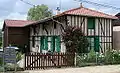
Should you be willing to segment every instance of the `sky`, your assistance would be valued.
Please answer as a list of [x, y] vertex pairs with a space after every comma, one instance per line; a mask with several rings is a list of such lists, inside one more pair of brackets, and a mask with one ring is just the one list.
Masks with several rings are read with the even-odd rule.
[[[19, 0], [0, 0], [0, 29], [2, 29], [4, 20], [7, 19], [23, 20], [26, 20], [27, 16], [27, 14], [28, 10], [33, 6], [26, 4], [23, 2]], [[43, 4], [48, 5], [49, 9], [53, 11], [52, 12], [55, 14], [56, 13], [56, 9], [60, 4], [60, 0], [23, 0], [29, 2], [35, 5], [39, 5]], [[114, 15], [118, 13], [119, 11], [120, 13], [120, 10], [117, 10], [109, 8], [102, 7], [89, 4], [83, 2], [82, 5], [83, 3], [83, 7], [89, 8], [95, 10], [109, 14]], [[80, 7], [80, 2], [72, 0], [61, 0], [61, 12], [62, 12], [69, 9]], [[89, 1], [95, 2], [97, 3], [110, 5], [115, 7], [120, 8], [120, 4], [119, 6], [120, 0], [86, 0]]]

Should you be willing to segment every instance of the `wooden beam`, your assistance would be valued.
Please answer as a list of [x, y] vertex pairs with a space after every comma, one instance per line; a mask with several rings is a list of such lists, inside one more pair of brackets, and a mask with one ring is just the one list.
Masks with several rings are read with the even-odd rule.
[[85, 18], [84, 16], [83, 21], [82, 18], [81, 16], [81, 20], [82, 20], [81, 22], [80, 25], [81, 23], [80, 27], [82, 27], [83, 22], [84, 24]]
[[102, 25], [102, 21], [101, 23], [102, 19], [100, 22], [100, 19], [98, 20], [100, 25], [101, 25], [101, 30], [103, 34], [104, 35], [105, 35]]

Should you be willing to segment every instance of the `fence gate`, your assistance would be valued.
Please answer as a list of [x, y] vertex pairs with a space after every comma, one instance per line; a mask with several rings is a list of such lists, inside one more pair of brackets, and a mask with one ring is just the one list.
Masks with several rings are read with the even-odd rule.
[[74, 62], [75, 54], [73, 53], [58, 53], [50, 54], [36, 53], [26, 53], [25, 56], [25, 70], [29, 70], [40, 69], [44, 69], [54, 67], [54, 68], [61, 67], [67, 67], [74, 66]]

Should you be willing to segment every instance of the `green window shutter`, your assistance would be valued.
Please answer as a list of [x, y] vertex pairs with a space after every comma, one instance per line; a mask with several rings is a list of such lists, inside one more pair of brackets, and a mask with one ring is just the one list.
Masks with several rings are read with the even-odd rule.
[[44, 48], [44, 36], [42, 36], [40, 42], [40, 46], [41, 44], [40, 49], [43, 50]]
[[48, 37], [46, 35], [44, 38], [44, 50], [48, 50]]
[[51, 52], [54, 52], [55, 48], [55, 37], [53, 35], [51, 38]]
[[95, 29], [95, 18], [88, 18], [88, 29]]
[[97, 52], [99, 52], [99, 37], [95, 37], [95, 49], [93, 49]]
[[56, 36], [55, 40], [55, 44], [56, 52], [60, 52], [60, 36]]

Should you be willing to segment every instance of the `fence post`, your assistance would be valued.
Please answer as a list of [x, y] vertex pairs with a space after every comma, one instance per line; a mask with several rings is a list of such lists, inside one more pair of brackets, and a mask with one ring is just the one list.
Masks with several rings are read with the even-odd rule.
[[96, 64], [98, 64], [98, 52], [96, 52]]
[[74, 60], [74, 64], [76, 68], [76, 65], [77, 53], [74, 53], [74, 57], [75, 55]]
[[24, 68], [26, 71], [26, 54], [25, 52], [24, 63]]
[[59, 68], [59, 64], [60, 58], [59, 60], [60, 53], [58, 53], [58, 66]]

